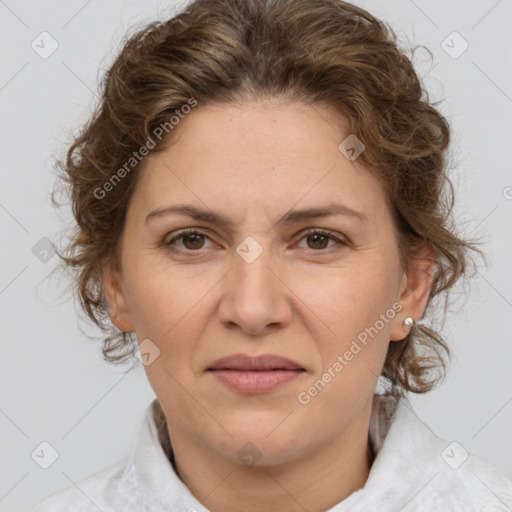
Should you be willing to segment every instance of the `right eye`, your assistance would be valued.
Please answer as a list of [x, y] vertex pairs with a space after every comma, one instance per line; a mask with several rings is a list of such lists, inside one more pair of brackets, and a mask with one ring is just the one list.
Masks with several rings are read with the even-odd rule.
[[209, 240], [209, 237], [207, 233], [200, 231], [196, 229], [189, 229], [179, 233], [170, 240], [165, 245], [170, 247], [173, 249], [177, 247], [174, 242], [181, 239], [184, 247], [178, 247], [179, 251], [192, 252], [197, 252], [203, 248], [205, 238]]

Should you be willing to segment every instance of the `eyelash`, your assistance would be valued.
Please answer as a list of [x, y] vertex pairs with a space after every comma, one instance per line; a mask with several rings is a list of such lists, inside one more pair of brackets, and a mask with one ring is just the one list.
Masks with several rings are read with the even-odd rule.
[[[175, 236], [165, 244], [166, 247], [175, 252], [195, 253], [199, 253], [204, 249], [192, 250], [177, 248], [172, 245], [175, 241], [192, 234], [200, 235], [210, 239], [210, 236], [205, 232], [199, 229], [189, 229], [181, 232]], [[311, 235], [318, 234], [325, 236], [334, 241], [341, 246], [348, 246], [348, 243], [338, 238], [331, 232], [327, 230], [313, 228], [301, 234], [302, 236], [299, 241]], [[315, 253], [328, 253], [333, 252], [326, 249], [309, 249], [310, 252]]]

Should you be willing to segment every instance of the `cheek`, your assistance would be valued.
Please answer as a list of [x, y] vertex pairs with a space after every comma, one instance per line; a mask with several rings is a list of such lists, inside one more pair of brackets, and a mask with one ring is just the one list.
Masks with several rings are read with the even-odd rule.
[[[322, 319], [328, 327], [322, 329], [323, 335], [315, 336], [316, 349], [320, 355], [322, 362], [322, 369], [310, 378], [300, 389], [299, 406], [313, 416], [322, 415], [324, 428], [335, 432], [346, 418], [340, 417], [340, 411], [352, 412], [361, 410], [372, 395], [389, 346], [389, 335], [396, 312], [392, 306], [396, 300], [394, 291], [396, 286], [394, 277], [385, 278], [384, 269], [377, 263], [359, 271], [338, 272], [334, 275], [316, 291], [312, 288], [304, 291], [311, 300], [307, 303]], [[390, 277], [390, 269], [386, 269]]]
[[[166, 412], [168, 419], [172, 424], [186, 428], [190, 418], [195, 417], [199, 429], [208, 428], [208, 418], [189, 391], [194, 387], [195, 370], [193, 366], [194, 354], [199, 339], [211, 312], [206, 310], [208, 306], [208, 290], [212, 289], [215, 281], [207, 276], [199, 279], [196, 271], [195, 277], [185, 272], [176, 272], [171, 269], [149, 264], [138, 266], [140, 271], [137, 278], [132, 280], [127, 293], [130, 313], [133, 320], [139, 342], [148, 338], [158, 349], [158, 356], [149, 364], [143, 367], [151, 386]], [[151, 268], [150, 272], [145, 268]]]
[[204, 337], [207, 326], [214, 314], [216, 290], [219, 278], [216, 273], [185, 269], [178, 271], [167, 265], [155, 261], [131, 267], [135, 270], [139, 270], [137, 278], [131, 280], [127, 295], [130, 313], [139, 342], [148, 338], [159, 350], [158, 356], [152, 364], [144, 367], [152, 386], [161, 388], [155, 391], [159, 397], [160, 392], [177, 396], [182, 392], [182, 385], [190, 389], [198, 371], [196, 358], [198, 347], [198, 341]]
[[[304, 311], [309, 310], [308, 316], [312, 319], [316, 317], [322, 321], [324, 335], [320, 337], [327, 345], [337, 349], [341, 349], [361, 332], [375, 324], [380, 319], [382, 314], [388, 313], [387, 321], [395, 314], [392, 304], [398, 299], [396, 295], [398, 274], [396, 268], [390, 268], [382, 261], [376, 259], [363, 265], [348, 265], [344, 268], [334, 270], [319, 279], [303, 279], [297, 280], [295, 289], [298, 296], [306, 298]], [[385, 339], [391, 327], [391, 322], [386, 322], [383, 327], [379, 321], [378, 326]]]
[[[168, 338], [176, 337], [176, 333], [186, 325], [190, 324], [189, 317], [205, 298], [208, 292], [215, 284], [215, 280], [209, 278], [208, 274], [198, 271], [194, 273], [182, 270], [178, 271], [173, 266], [163, 263], [156, 258], [142, 258], [138, 261], [133, 263], [131, 269], [131, 277], [127, 290], [127, 299], [129, 312], [135, 326], [143, 336], [163, 342]], [[197, 279], [200, 272], [201, 277]]]

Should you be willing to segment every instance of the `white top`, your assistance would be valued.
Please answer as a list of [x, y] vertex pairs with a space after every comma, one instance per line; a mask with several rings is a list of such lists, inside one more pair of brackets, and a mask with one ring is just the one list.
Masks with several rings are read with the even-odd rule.
[[[371, 415], [369, 435], [375, 456], [366, 484], [326, 512], [410, 512], [414, 511], [443, 512], [512, 512], [512, 481], [484, 458], [468, 453], [456, 442], [451, 443], [437, 436], [416, 416], [408, 399], [375, 394]], [[132, 453], [115, 464], [85, 478], [63, 490], [50, 495], [37, 506], [33, 512], [160, 512], [209, 512], [192, 494], [176, 473], [160, 442], [151, 404], [146, 409], [139, 434]]]

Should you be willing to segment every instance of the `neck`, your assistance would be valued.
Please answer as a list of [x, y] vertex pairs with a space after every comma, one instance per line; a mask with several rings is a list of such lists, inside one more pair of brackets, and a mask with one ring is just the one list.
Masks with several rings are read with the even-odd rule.
[[207, 449], [183, 431], [171, 431], [175, 468], [180, 478], [199, 501], [212, 512], [234, 512], [240, 510], [274, 512], [285, 510], [292, 512], [298, 511], [322, 512], [332, 507], [363, 486], [367, 480], [374, 457], [368, 437], [368, 431], [371, 409], [371, 402], [361, 416], [340, 435], [307, 455], [281, 465], [246, 466], [221, 456], [216, 451]]

